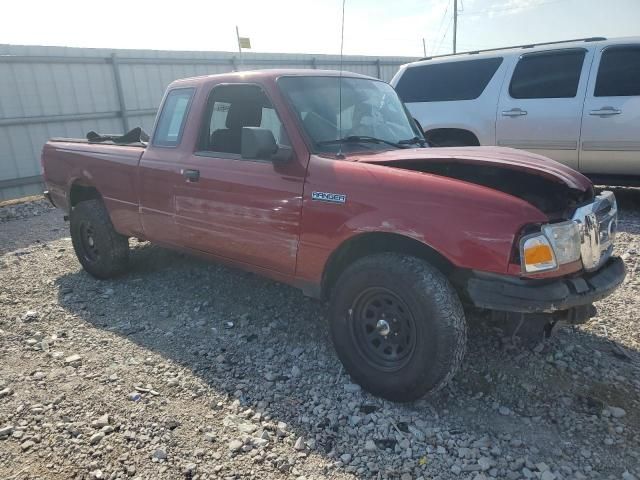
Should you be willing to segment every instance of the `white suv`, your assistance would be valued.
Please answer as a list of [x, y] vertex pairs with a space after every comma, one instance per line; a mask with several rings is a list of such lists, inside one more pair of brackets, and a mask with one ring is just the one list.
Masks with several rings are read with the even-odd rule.
[[432, 146], [495, 145], [519, 148], [541, 154], [568, 165], [591, 177], [595, 182], [622, 185], [640, 185], [640, 37], [613, 39], [593, 38], [464, 53], [428, 58], [402, 66], [391, 82], [413, 115], [423, 127], [427, 139]]

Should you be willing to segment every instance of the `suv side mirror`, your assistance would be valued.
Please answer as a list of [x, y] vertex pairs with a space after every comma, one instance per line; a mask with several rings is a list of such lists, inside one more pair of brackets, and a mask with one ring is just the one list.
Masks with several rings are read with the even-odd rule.
[[258, 127], [243, 127], [241, 134], [241, 157], [245, 159], [256, 159], [267, 160], [275, 162], [283, 162], [289, 159], [291, 155], [291, 148], [286, 146], [278, 146], [271, 130]]

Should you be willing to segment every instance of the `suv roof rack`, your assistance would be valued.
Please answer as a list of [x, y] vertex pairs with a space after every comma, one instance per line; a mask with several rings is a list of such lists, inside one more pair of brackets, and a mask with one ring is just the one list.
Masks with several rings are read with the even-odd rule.
[[487, 52], [521, 48], [523, 49], [549, 45], [577, 42], [590, 42], [607, 40], [607, 37], [589, 37], [587, 38], [570, 39], [568, 40], [556, 41], [531, 44], [518, 45], [505, 47], [477, 50], [455, 53], [432, 56], [422, 58], [418, 61], [452, 56], [456, 56], [477, 54]]

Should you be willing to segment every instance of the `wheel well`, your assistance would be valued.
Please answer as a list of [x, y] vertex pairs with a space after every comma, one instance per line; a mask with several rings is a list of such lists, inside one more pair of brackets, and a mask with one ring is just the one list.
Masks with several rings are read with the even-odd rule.
[[87, 186], [82, 185], [77, 183], [74, 183], [71, 188], [69, 197], [70, 201], [70, 206], [72, 207], [76, 206], [79, 202], [89, 200], [98, 199], [102, 199], [101, 195], [95, 187]]
[[437, 147], [440, 144], [448, 141], [451, 142], [455, 142], [465, 146], [479, 146], [480, 142], [475, 134], [468, 130], [455, 128], [442, 128], [438, 129], [435, 129], [425, 132], [425, 137], [431, 146]]
[[355, 261], [369, 255], [386, 252], [402, 253], [423, 259], [427, 261], [447, 276], [455, 269], [454, 265], [437, 251], [422, 242], [400, 234], [381, 232], [373, 232], [358, 235], [344, 242], [337, 250], [333, 252], [328, 261], [323, 274], [321, 295], [324, 299], [329, 297], [332, 289], [343, 271]]

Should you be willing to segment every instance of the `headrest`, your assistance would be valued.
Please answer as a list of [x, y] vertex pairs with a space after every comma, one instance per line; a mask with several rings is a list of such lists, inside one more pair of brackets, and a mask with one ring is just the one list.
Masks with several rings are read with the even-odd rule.
[[228, 109], [226, 120], [226, 127], [231, 130], [240, 129], [245, 126], [250, 127], [259, 127], [261, 123], [262, 107], [258, 102], [233, 102]]

